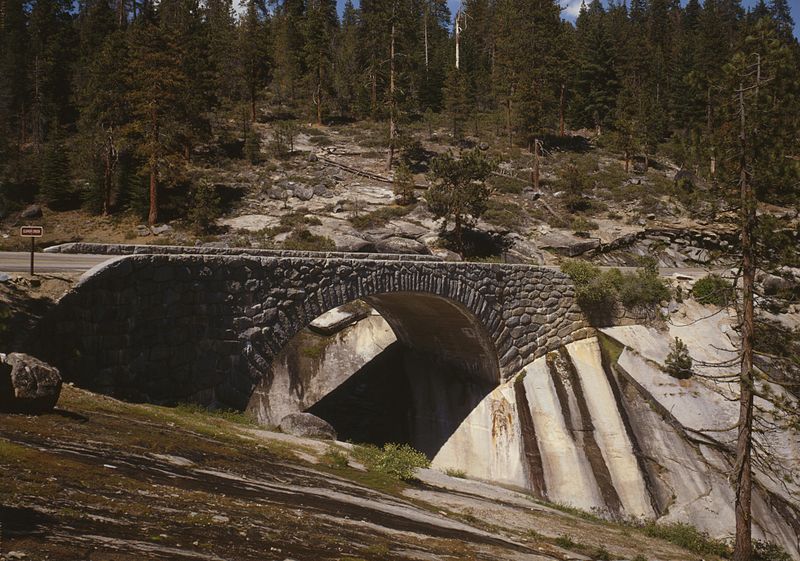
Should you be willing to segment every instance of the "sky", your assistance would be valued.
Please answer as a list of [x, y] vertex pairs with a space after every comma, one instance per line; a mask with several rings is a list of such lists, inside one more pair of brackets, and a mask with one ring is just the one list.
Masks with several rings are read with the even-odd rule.
[[[563, 7], [562, 15], [566, 20], [574, 21], [577, 16], [581, 4], [581, 0], [561, 0], [562, 9]], [[800, 0], [788, 0], [792, 10], [792, 15], [795, 22], [795, 35], [797, 36], [800, 29]], [[462, 0], [448, 0], [451, 12], [455, 13]], [[755, 4], [758, 0], [743, 0], [743, 6], [749, 7]], [[344, 4], [346, 0], [338, 0], [340, 9]], [[354, 4], [358, 4], [358, 0], [354, 0]], [[685, 4], [685, 0], [681, 2]]]

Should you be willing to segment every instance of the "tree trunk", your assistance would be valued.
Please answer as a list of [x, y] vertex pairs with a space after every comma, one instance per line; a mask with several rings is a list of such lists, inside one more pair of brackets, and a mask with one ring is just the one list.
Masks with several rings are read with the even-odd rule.
[[390, 42], [390, 73], [389, 96], [389, 142], [387, 160], [387, 169], [391, 169], [393, 164], [396, 132], [395, 113], [395, 37], [396, 25], [394, 19], [394, 8], [393, 11], [393, 19], [391, 27]]
[[158, 216], [158, 207], [157, 180], [158, 170], [155, 158], [153, 158], [150, 164], [149, 204], [148, 225], [152, 227], [157, 222]]
[[151, 121], [153, 129], [153, 151], [150, 156], [150, 167], [149, 204], [148, 225], [152, 227], [157, 222], [158, 216], [158, 192], [157, 188], [158, 180], [158, 144], [159, 126], [156, 113], [152, 110], [151, 115]]
[[739, 97], [739, 105], [741, 125], [740, 140], [740, 172], [742, 269], [742, 351], [740, 377], [740, 407], [736, 450], [735, 479], [735, 539], [733, 561], [750, 561], [752, 553], [751, 518], [752, 471], [751, 461], [754, 389], [753, 385], [754, 289], [755, 267], [752, 244], [752, 232], [756, 216], [755, 201], [747, 170], [747, 141], [745, 123], [744, 88], [740, 84]]
[[560, 102], [559, 115], [559, 133], [561, 137], [564, 137], [565, 133], [565, 84], [562, 84], [561, 87]]
[[370, 73], [371, 82], [370, 99], [370, 105], [371, 115], [374, 120], [376, 118], [377, 110], [377, 78], [375, 69], [374, 60]]
[[[318, 70], [317, 77], [318, 78], [316, 96], [316, 102], [317, 124], [322, 125], [322, 66], [321, 62], [318, 66]], [[321, 61], [323, 55], [321, 51], [319, 53], [319, 60]]]
[[107, 147], [104, 157], [104, 170], [103, 193], [103, 201], [102, 212], [104, 215], [108, 215], [110, 211], [111, 174], [111, 156], [110, 149]]
[[511, 120], [512, 104], [510, 96], [507, 101], [506, 108], [506, 120], [509, 149], [513, 148], [513, 143], [512, 124]]
[[534, 159], [532, 173], [532, 183], [534, 190], [538, 192], [539, 188], [540, 178], [540, 164], [539, 160], [540, 154], [540, 144], [538, 139], [534, 139], [534, 146], [533, 150], [534, 154]]
[[425, 64], [426, 80], [429, 66], [429, 54], [428, 31], [428, 25], [427, 21], [429, 8], [426, 4], [424, 11], [423, 25], [424, 27], [424, 42], [425, 60]]

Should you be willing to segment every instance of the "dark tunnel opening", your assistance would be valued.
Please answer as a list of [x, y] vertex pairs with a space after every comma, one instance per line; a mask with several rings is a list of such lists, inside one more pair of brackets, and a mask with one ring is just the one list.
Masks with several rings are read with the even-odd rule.
[[432, 458], [484, 397], [495, 387], [491, 384], [474, 378], [456, 366], [447, 364], [429, 353], [414, 350], [396, 341], [351, 376], [342, 384], [311, 407], [307, 411], [329, 422], [336, 430], [340, 440], [381, 445], [388, 443], [408, 444]]

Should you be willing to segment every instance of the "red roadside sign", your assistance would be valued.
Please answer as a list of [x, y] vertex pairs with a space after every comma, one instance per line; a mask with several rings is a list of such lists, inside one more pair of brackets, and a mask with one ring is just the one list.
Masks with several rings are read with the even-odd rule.
[[43, 233], [43, 227], [39, 226], [22, 226], [20, 230], [20, 235], [23, 237], [42, 237]]

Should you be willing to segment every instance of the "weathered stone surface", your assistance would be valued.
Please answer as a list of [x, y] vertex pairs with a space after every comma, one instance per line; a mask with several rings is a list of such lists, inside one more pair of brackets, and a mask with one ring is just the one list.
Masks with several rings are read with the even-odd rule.
[[333, 427], [326, 421], [316, 416], [309, 413], [302, 412], [286, 415], [281, 421], [279, 427], [281, 431], [287, 434], [300, 437], [330, 440], [335, 440], [337, 435]]
[[52, 410], [59, 398], [62, 382], [59, 370], [31, 356], [21, 353], [11, 353], [7, 355], [0, 353], [0, 411], [10, 412], [39, 413]]
[[579, 255], [596, 248], [600, 245], [599, 239], [586, 239], [568, 235], [558, 232], [552, 232], [539, 240], [539, 247], [551, 249], [566, 256], [573, 257]]
[[429, 253], [428, 248], [423, 244], [415, 240], [399, 237], [390, 237], [376, 243], [376, 248], [379, 252], [402, 254], [425, 254]]
[[293, 195], [297, 198], [302, 201], [307, 201], [311, 199], [314, 195], [314, 189], [306, 186], [296, 186], [293, 191]]
[[27, 207], [20, 213], [20, 217], [24, 219], [30, 219], [42, 217], [43, 214], [41, 206], [34, 204]]

